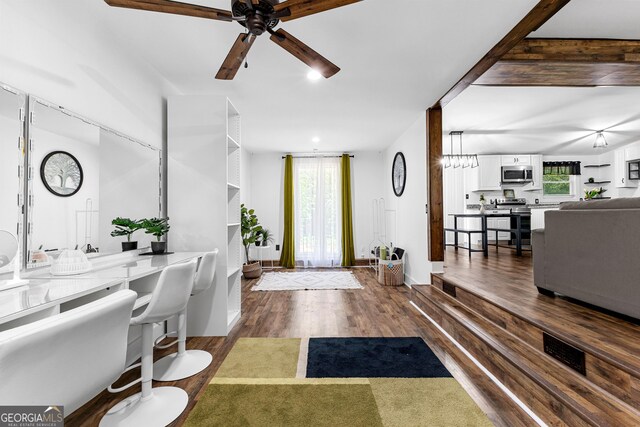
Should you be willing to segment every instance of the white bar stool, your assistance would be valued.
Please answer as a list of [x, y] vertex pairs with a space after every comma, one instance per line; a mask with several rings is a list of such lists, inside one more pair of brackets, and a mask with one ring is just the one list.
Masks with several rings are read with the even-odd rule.
[[142, 377], [118, 389], [109, 388], [110, 393], [120, 392], [138, 383], [142, 382], [142, 391], [121, 401], [110, 409], [100, 422], [101, 427], [113, 426], [128, 427], [139, 427], [166, 426], [179, 417], [186, 407], [188, 402], [188, 394], [183, 390], [176, 387], [160, 387], [152, 388], [153, 364], [153, 327], [154, 323], [162, 322], [185, 309], [193, 287], [197, 264], [197, 259], [190, 262], [169, 266], [162, 271], [149, 303], [144, 312], [131, 320], [131, 325], [142, 325], [142, 352], [141, 363], [135, 364], [126, 369], [124, 373], [141, 365]]
[[[187, 307], [177, 316], [178, 339], [169, 344], [160, 346], [157, 343], [170, 333], [160, 336], [156, 341], [156, 347], [162, 349], [172, 346], [177, 342], [178, 344], [178, 351], [163, 358], [155, 362], [153, 368], [153, 379], [157, 381], [175, 381], [190, 377], [206, 369], [212, 363], [212, 355], [208, 352], [200, 350], [186, 350], [187, 324], [186, 320], [187, 312]], [[216, 265], [217, 261], [218, 249], [203, 255], [197, 272], [191, 296], [199, 294], [212, 286], [215, 275]]]
[[0, 332], [0, 402], [4, 405], [64, 405], [65, 416], [70, 414], [97, 395], [120, 376], [125, 366], [129, 324], [134, 303], [137, 297], [135, 291], [121, 290], [98, 300], [60, 314], [9, 330]]

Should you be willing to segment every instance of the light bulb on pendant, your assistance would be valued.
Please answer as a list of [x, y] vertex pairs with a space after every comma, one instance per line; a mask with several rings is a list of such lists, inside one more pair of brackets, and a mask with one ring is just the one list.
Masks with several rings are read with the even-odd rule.
[[603, 131], [598, 131], [597, 134], [596, 139], [593, 146], [594, 149], [602, 149], [607, 148], [608, 144], [603, 134]]

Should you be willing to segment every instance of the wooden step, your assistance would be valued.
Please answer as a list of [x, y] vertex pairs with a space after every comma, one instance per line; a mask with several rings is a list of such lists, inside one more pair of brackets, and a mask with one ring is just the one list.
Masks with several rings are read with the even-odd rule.
[[450, 334], [504, 384], [546, 422], [555, 425], [630, 426], [640, 425], [640, 412], [589, 381], [584, 377], [545, 354], [535, 349], [511, 333], [501, 328], [435, 287], [421, 287], [413, 293], [415, 303], [431, 316]]
[[585, 356], [585, 373], [589, 380], [634, 407], [640, 409], [640, 349], [639, 345], [640, 329], [637, 325], [607, 315], [589, 308], [574, 304], [561, 298], [552, 298], [538, 294], [532, 284], [522, 288], [522, 284], [510, 285], [503, 282], [494, 282], [493, 287], [478, 281], [472, 283], [449, 275], [432, 275], [432, 283], [439, 289], [453, 293], [458, 301], [500, 327], [512, 333], [539, 351], [544, 352], [544, 335], [548, 334], [584, 352]]

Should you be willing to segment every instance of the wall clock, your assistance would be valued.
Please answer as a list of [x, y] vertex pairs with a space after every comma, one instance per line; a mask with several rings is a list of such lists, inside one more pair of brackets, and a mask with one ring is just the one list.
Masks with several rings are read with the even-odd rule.
[[393, 161], [392, 172], [392, 184], [395, 195], [399, 198], [403, 193], [405, 188], [406, 180], [406, 163], [405, 158], [402, 152], [397, 152], [395, 156]]
[[41, 178], [47, 190], [56, 195], [62, 197], [69, 197], [77, 193], [81, 188], [83, 181], [83, 171], [81, 166], [77, 159], [72, 155], [63, 151], [55, 151], [46, 155], [41, 164], [40, 171]]

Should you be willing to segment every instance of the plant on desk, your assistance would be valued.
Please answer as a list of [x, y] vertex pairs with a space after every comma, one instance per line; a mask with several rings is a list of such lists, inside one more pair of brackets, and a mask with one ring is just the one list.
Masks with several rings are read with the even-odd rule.
[[261, 240], [263, 227], [259, 225], [257, 217], [253, 209], [248, 209], [243, 203], [241, 206], [241, 229], [243, 244], [245, 251], [246, 262], [243, 266], [243, 274], [245, 278], [250, 279], [258, 278], [262, 273], [262, 268], [259, 262], [251, 262], [249, 256], [249, 246]]
[[151, 244], [152, 252], [155, 254], [161, 254], [165, 253], [166, 249], [166, 241], [162, 241], [162, 237], [166, 235], [169, 231], [170, 227], [168, 223], [169, 218], [153, 218], [149, 219], [144, 219], [142, 222], [142, 226], [145, 230], [145, 234], [150, 234], [156, 237], [158, 241], [152, 241]]
[[124, 218], [118, 217], [113, 219], [111, 224], [115, 226], [115, 229], [109, 234], [113, 237], [127, 236], [127, 241], [122, 243], [122, 248], [123, 252], [137, 249], [137, 241], [131, 241], [131, 237], [134, 232], [142, 228], [142, 221], [138, 220], [133, 220], [129, 218]]
[[485, 194], [481, 193], [479, 198], [480, 206], [480, 213], [482, 214], [484, 213], [486, 208], [485, 207], [486, 200], [484, 195]]

